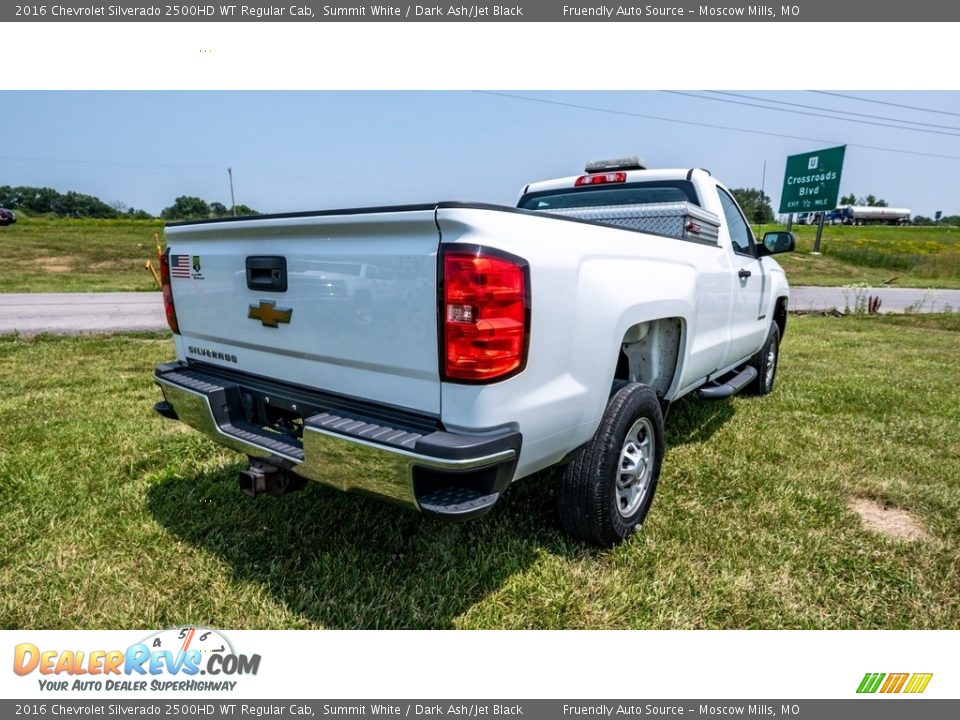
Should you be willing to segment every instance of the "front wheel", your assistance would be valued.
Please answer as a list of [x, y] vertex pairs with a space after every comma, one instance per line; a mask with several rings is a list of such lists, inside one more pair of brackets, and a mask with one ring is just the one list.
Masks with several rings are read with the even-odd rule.
[[564, 470], [557, 489], [557, 505], [561, 524], [572, 535], [599, 546], [608, 547], [619, 543], [631, 535], [644, 520], [653, 501], [664, 453], [664, 425], [660, 404], [654, 391], [646, 385], [631, 383], [618, 390], [610, 399], [600, 425], [591, 441], [578, 451], [574, 459]]
[[773, 388], [778, 366], [779, 356], [780, 334], [779, 327], [775, 321], [770, 327], [767, 338], [762, 348], [751, 358], [750, 363], [757, 371], [758, 375], [748, 388], [748, 392], [755, 395], [762, 396], [769, 394]]

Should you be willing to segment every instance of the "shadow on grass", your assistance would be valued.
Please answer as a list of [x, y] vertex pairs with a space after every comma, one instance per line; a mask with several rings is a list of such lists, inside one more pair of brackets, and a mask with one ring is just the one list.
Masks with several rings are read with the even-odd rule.
[[729, 400], [711, 401], [703, 401], [687, 395], [670, 407], [666, 421], [666, 450], [688, 444], [706, 442], [735, 414], [734, 404]]
[[445, 628], [487, 594], [498, 590], [511, 576], [528, 568], [541, 552], [571, 557], [585, 551], [583, 545], [561, 534], [554, 519], [551, 478], [539, 475], [513, 487], [493, 511], [480, 521], [458, 524], [443, 523], [362, 495], [347, 494], [310, 482], [305, 491], [282, 497], [259, 496], [253, 501], [240, 493], [235, 480], [239, 465], [189, 479], [176, 478], [150, 486], [147, 506], [155, 519], [179, 538], [226, 561], [237, 580], [258, 583], [308, 623], [333, 628]]
[[[224, 560], [239, 581], [258, 583], [308, 623], [333, 628], [446, 628], [483, 597], [501, 588], [510, 577], [529, 568], [542, 553], [572, 558], [595, 553], [594, 549], [561, 533], [555, 518], [553, 488], [555, 473], [543, 473], [514, 485], [489, 515], [480, 520], [461, 524], [442, 523], [362, 495], [347, 494], [310, 482], [305, 491], [278, 498], [262, 496], [252, 500], [238, 492], [236, 474], [244, 465], [239, 464], [190, 479], [175, 478], [150, 486], [147, 503], [154, 518], [177, 537]], [[667, 425], [667, 448], [708, 439], [734, 412], [730, 402], [706, 403], [683, 400], [671, 409]]]

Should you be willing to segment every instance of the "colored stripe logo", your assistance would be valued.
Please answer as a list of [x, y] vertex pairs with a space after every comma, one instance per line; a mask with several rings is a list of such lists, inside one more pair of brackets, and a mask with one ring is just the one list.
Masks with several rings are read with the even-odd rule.
[[875, 693], [888, 694], [902, 693], [909, 694], [916, 694], [923, 693], [933, 677], [933, 673], [871, 673], [867, 672], [864, 676], [856, 691], [859, 694], [871, 694]]

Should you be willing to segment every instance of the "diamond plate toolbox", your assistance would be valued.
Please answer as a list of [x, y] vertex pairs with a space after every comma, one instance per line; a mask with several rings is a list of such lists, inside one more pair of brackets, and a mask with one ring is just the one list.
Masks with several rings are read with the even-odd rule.
[[670, 237], [717, 244], [720, 221], [717, 215], [689, 202], [660, 203], [540, 210], [548, 214], [634, 230]]

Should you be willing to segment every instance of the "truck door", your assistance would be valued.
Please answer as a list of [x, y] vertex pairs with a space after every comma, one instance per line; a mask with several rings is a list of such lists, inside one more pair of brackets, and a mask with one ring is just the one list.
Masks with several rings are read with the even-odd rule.
[[729, 365], [751, 356], [762, 346], [771, 320], [765, 317], [765, 295], [769, 290], [762, 264], [757, 257], [753, 233], [735, 200], [723, 188], [717, 187], [723, 212], [724, 229], [730, 238], [731, 278], [732, 296], [730, 326], [731, 330], [731, 341], [725, 365]]

